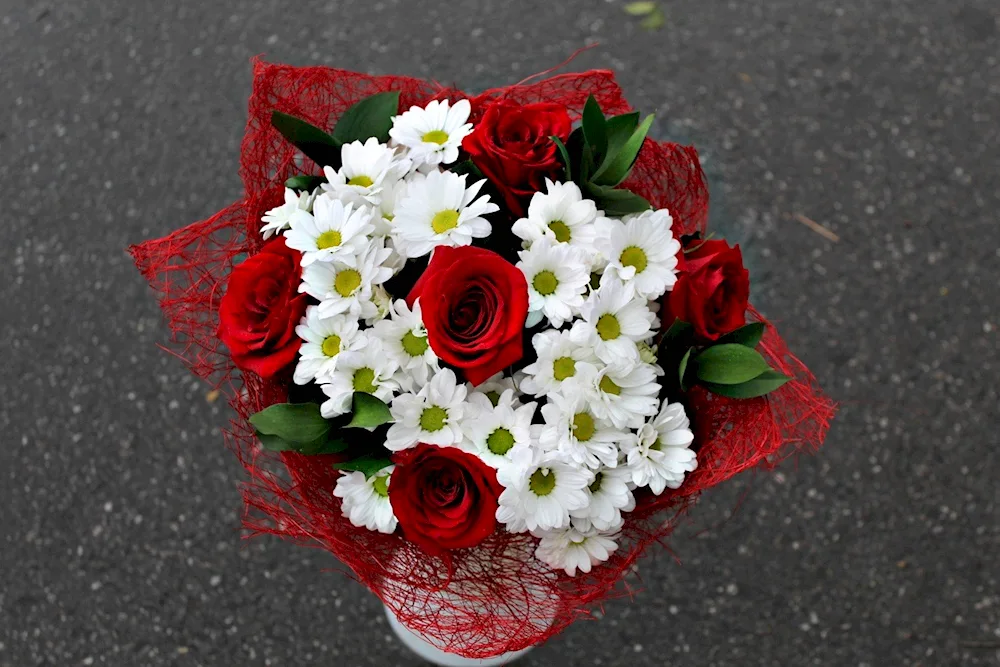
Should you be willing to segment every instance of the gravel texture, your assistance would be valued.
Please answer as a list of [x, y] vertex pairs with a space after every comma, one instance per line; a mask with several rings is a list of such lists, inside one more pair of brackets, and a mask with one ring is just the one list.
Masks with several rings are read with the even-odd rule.
[[[0, 428], [0, 667], [415, 665], [392, 639], [377, 602], [359, 586], [333, 573], [330, 556], [270, 539], [240, 542], [236, 463], [223, 448], [217, 431], [229, 416], [157, 343], [167, 335], [150, 294], [124, 252], [125, 246], [203, 218], [240, 196], [237, 166], [253, 54], [296, 64], [321, 63], [375, 72], [413, 74], [474, 87], [511, 82], [558, 62], [582, 44], [601, 41], [572, 67], [614, 67], [632, 103], [663, 118], [662, 131], [694, 141], [702, 150], [732, 234], [747, 240], [760, 274], [758, 300], [843, 408], [822, 453], [757, 477], [748, 496], [740, 482], [706, 496], [672, 550], [641, 562], [642, 593], [605, 606], [602, 620], [578, 624], [524, 660], [523, 665], [828, 666], [1000, 665], [1000, 585], [998, 509], [998, 301], [1000, 157], [1000, 9], [994, 0], [843, 0], [839, 2], [669, 0], [663, 29], [647, 32], [615, 2], [488, 0], [474, 2], [388, 1], [0, 0], [0, 186], [4, 239], [0, 246]], [[839, 235], [833, 243], [796, 220], [798, 213]]]

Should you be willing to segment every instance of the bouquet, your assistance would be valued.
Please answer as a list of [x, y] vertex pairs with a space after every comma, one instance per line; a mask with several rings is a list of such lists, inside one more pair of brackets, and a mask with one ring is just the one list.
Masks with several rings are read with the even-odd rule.
[[648, 138], [652, 118], [631, 110], [609, 71], [590, 71], [473, 94], [408, 77], [372, 76], [325, 68], [296, 68], [257, 62], [242, 158], [244, 198], [206, 221], [131, 248], [138, 266], [157, 292], [181, 355], [195, 372], [225, 390], [237, 415], [226, 438], [247, 471], [242, 487], [248, 529], [328, 549], [408, 627], [449, 652], [478, 658], [524, 648], [555, 634], [610, 594], [646, 547], [665, 538], [701, 492], [746, 469], [774, 464], [788, 453], [821, 444], [833, 410], [811, 376], [749, 302], [750, 281], [739, 247], [706, 233], [707, 192], [695, 149]]

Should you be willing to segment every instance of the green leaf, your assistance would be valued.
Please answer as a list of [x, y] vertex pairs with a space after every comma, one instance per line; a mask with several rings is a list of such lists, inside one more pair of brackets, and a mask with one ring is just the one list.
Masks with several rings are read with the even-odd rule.
[[594, 167], [594, 156], [592, 147], [587, 143], [585, 141], [582, 150], [578, 177], [581, 183], [586, 183], [590, 180], [590, 176]]
[[352, 471], [359, 471], [364, 473], [366, 478], [370, 478], [385, 467], [391, 465], [391, 460], [385, 456], [375, 456], [367, 455], [345, 462], [332, 464], [332, 467], [339, 470]]
[[472, 178], [470, 182], [478, 181], [484, 178], [482, 171], [470, 160], [466, 160], [464, 161], [455, 163], [447, 168], [449, 170], [461, 176], [467, 174], [471, 176]]
[[295, 451], [296, 449], [295, 445], [277, 436], [264, 434], [258, 431], [256, 435], [263, 447], [268, 450], [280, 452], [281, 451]]
[[592, 181], [600, 185], [615, 186], [622, 182], [628, 175], [645, 140], [654, 117], [650, 115], [640, 124], [621, 148], [614, 156], [609, 156], [603, 165], [593, 175]]
[[293, 116], [277, 111], [272, 111], [271, 123], [284, 137], [318, 165], [323, 166], [339, 167], [341, 163], [340, 144], [332, 137], [321, 129]]
[[605, 117], [595, 97], [591, 94], [588, 98], [583, 109], [582, 120], [582, 125], [586, 142], [591, 148], [596, 160], [603, 161], [608, 145], [608, 139], [605, 127]]
[[639, 2], [632, 2], [625, 5], [624, 10], [629, 14], [633, 16], [645, 16], [653, 12], [657, 9], [658, 3], [650, 1], [641, 1]]
[[724, 344], [735, 343], [752, 349], [756, 347], [760, 341], [765, 331], [765, 325], [760, 322], [752, 322], [718, 339], [717, 344]]
[[679, 385], [682, 390], [686, 389], [685, 377], [689, 359], [694, 348], [689, 348], [682, 357], [679, 363], [678, 370]]
[[364, 392], [354, 392], [353, 401], [352, 420], [345, 426], [352, 428], [373, 428], [392, 421], [391, 413], [387, 405], [376, 397]]
[[770, 369], [767, 363], [759, 353], [752, 349], [739, 344], [720, 344], [707, 348], [695, 357], [695, 374], [700, 381], [714, 384], [737, 385], [746, 382], [759, 376]]
[[559, 137], [553, 135], [549, 137], [556, 145], [565, 167], [565, 178], [567, 182], [572, 180], [572, 166], [568, 148]]
[[399, 103], [399, 91], [390, 91], [373, 95], [360, 101], [345, 111], [337, 123], [332, 134], [333, 138], [342, 145], [356, 141], [364, 142], [373, 136], [385, 144], [389, 138], [389, 131], [392, 125], [392, 117], [398, 113]]
[[788, 382], [791, 378], [773, 370], [769, 369], [757, 377], [743, 383], [733, 385], [709, 383], [701, 383], [708, 391], [726, 397], [738, 399], [745, 399], [754, 398], [765, 395], [777, 389]]
[[660, 344], [661, 347], [673, 343], [689, 342], [692, 338], [693, 326], [689, 323], [677, 318], [671, 325], [664, 334]]
[[300, 175], [288, 178], [285, 182], [285, 187], [293, 190], [311, 192], [322, 184], [327, 182], [326, 176]]
[[304, 403], [298, 404], [284, 403], [273, 405], [251, 416], [249, 420], [260, 434], [277, 436], [291, 443], [312, 443], [326, 436], [330, 429], [330, 423], [321, 416], [319, 404], [314, 403]]
[[328, 454], [338, 453], [347, 449], [347, 443], [340, 439], [326, 434], [314, 442], [306, 443], [290, 442], [278, 436], [264, 434], [258, 431], [256, 434], [262, 445], [267, 450], [280, 452], [285, 451], [294, 451], [305, 455]]
[[609, 158], [617, 154], [637, 128], [640, 116], [639, 112], [633, 112], [622, 114], [608, 119], [605, 126], [608, 140], [607, 147], [607, 155]]
[[598, 208], [604, 210], [606, 216], [613, 217], [619, 217], [651, 209], [649, 202], [640, 196], [627, 190], [588, 183], [584, 189], [595, 201]]

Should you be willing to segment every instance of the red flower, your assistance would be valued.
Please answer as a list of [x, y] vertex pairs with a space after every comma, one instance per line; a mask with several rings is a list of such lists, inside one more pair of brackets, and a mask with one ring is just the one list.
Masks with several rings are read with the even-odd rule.
[[534, 193], [543, 189], [545, 177], [553, 177], [563, 167], [557, 155], [557, 146], [549, 137], [556, 136], [566, 142], [571, 131], [571, 121], [565, 105], [550, 103], [539, 103], [522, 105], [501, 98], [489, 106], [471, 134], [464, 138], [463, 147], [470, 155], [473, 162], [500, 191], [511, 213], [518, 218], [524, 216], [526, 203]]
[[677, 318], [692, 324], [697, 337], [704, 341], [713, 341], [745, 324], [749, 293], [749, 275], [743, 264], [741, 252], [738, 245], [732, 248], [723, 240], [694, 241], [695, 249], [684, 255], [679, 267], [680, 273], [672, 291], [664, 298], [665, 312], [662, 325], [666, 328]]
[[441, 360], [462, 370], [467, 380], [476, 386], [522, 357], [522, 333], [528, 309], [527, 284], [522, 272], [495, 252], [470, 246], [454, 247], [440, 246], [434, 250], [430, 263], [407, 297], [410, 307], [419, 298], [429, 344]]
[[477, 457], [456, 448], [420, 444], [394, 455], [395, 468], [392, 473], [389, 488], [389, 499], [405, 538], [417, 544], [430, 554], [438, 555], [447, 550], [474, 547], [495, 531], [499, 494], [503, 491], [496, 479], [495, 471]]
[[226, 292], [222, 299], [219, 312], [220, 321], [217, 335], [229, 349], [234, 363], [242, 370], [253, 372], [264, 378], [271, 378], [289, 366], [295, 359], [301, 343], [294, 330], [306, 310], [308, 296], [297, 292], [301, 274], [299, 252], [287, 247], [282, 236], [263, 246], [260, 252], [235, 267], [231, 272]]

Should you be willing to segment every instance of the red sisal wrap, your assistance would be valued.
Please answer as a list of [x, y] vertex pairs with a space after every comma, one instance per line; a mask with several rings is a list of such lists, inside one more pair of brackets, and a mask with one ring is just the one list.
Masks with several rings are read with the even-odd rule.
[[[179, 354], [195, 374], [223, 389], [237, 415], [224, 437], [247, 471], [242, 484], [246, 527], [254, 534], [268, 533], [331, 552], [392, 609], [405, 625], [452, 652], [476, 659], [516, 650], [548, 639], [615, 592], [616, 584], [650, 544], [664, 541], [701, 492], [751, 467], [771, 466], [787, 454], [820, 446], [834, 409], [804, 365], [793, 356], [770, 326], [760, 348], [773, 367], [796, 378], [767, 397], [738, 402], [698, 391], [692, 397], [699, 466], [679, 490], [641, 497], [637, 509], [628, 516], [617, 553], [589, 574], [572, 577], [551, 572], [530, 556], [533, 538], [498, 531], [477, 548], [452, 552], [445, 558], [431, 558], [397, 534], [389, 536], [353, 527], [341, 513], [332, 489], [337, 475], [326, 458], [272, 453], [258, 447], [246, 417], [285, 398], [284, 385], [238, 374], [216, 337], [218, 309], [229, 272], [242, 255], [259, 251], [261, 214], [282, 203], [283, 182], [295, 173], [319, 171], [269, 125], [271, 110], [279, 110], [328, 128], [351, 104], [379, 91], [400, 90], [402, 109], [437, 98], [466, 96], [460, 91], [410, 77], [374, 76], [323, 67], [296, 68], [256, 61], [240, 170], [245, 187], [245, 197], [207, 220], [129, 249], [140, 271], [156, 292]], [[676, 235], [706, 229], [708, 193], [695, 148], [648, 140], [626, 186], [673, 214]], [[521, 102], [552, 101], [566, 104], [576, 120], [588, 95], [593, 93], [606, 113], [617, 114], [630, 109], [610, 71], [589, 71], [486, 92], [473, 99], [473, 108], [481, 114], [482, 102], [503, 95]]]

